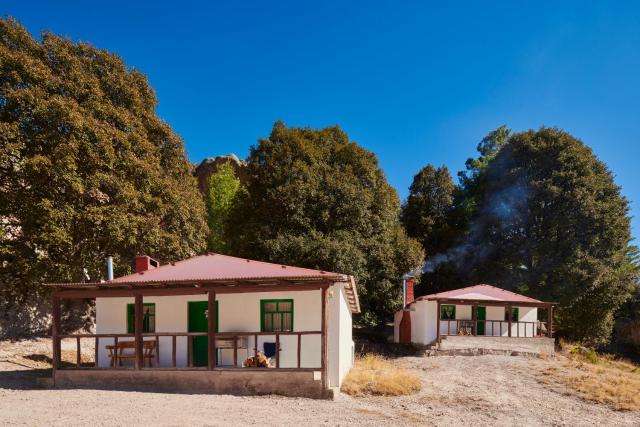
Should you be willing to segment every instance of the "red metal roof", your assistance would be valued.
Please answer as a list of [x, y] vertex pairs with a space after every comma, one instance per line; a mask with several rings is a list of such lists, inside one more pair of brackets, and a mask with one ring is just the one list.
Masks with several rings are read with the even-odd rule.
[[514, 302], [539, 303], [543, 303], [542, 301], [493, 286], [485, 284], [472, 286], [449, 291], [432, 294], [419, 297], [417, 300], [457, 299], [478, 300]]
[[170, 264], [166, 264], [154, 269], [147, 270], [143, 272], [115, 278], [111, 283], [165, 282], [196, 281], [245, 280], [267, 279], [322, 278], [329, 280], [347, 280], [347, 275], [336, 273], [251, 260], [213, 253], [200, 255]]
[[99, 289], [112, 288], [117, 285], [131, 287], [188, 285], [200, 282], [205, 283], [216, 283], [236, 286], [245, 282], [250, 282], [260, 285], [276, 281], [287, 281], [294, 285], [322, 281], [344, 283], [344, 288], [352, 313], [360, 313], [360, 306], [355, 281], [353, 276], [337, 273], [272, 263], [258, 261], [218, 254], [210, 253], [197, 256], [173, 263], [167, 264], [141, 272], [119, 277], [111, 281], [89, 283], [85, 282], [69, 283], [48, 283], [44, 285], [60, 289]]

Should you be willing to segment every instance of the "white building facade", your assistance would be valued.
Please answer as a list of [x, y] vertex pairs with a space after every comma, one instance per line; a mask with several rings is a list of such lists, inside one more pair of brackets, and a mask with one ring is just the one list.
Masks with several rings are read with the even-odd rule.
[[[475, 286], [424, 296], [408, 302], [403, 310], [396, 312], [394, 316], [394, 342], [414, 343], [424, 345], [433, 344], [445, 336], [478, 336], [528, 338], [552, 336], [552, 305], [538, 300], [488, 285], [477, 285]], [[539, 308], [547, 309], [547, 318], [543, 320], [539, 319]]]
[[[99, 283], [67, 283], [49, 284], [53, 289], [53, 339], [54, 381], [67, 386], [78, 385], [127, 386], [217, 393], [282, 394], [293, 396], [326, 397], [332, 388], [338, 388], [353, 364], [352, 316], [360, 311], [359, 302], [354, 278], [348, 275], [250, 260], [216, 254], [207, 254], [160, 266], [158, 262], [146, 256], [136, 257], [136, 273]], [[96, 298], [96, 334], [60, 335], [60, 299]], [[74, 368], [60, 364], [60, 342], [63, 338], [78, 340], [78, 362]], [[80, 353], [82, 339], [95, 339], [95, 359], [90, 366], [83, 365]]]

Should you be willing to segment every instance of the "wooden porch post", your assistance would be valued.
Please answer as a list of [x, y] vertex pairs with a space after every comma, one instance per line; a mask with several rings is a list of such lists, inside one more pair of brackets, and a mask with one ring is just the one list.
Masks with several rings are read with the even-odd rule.
[[441, 323], [440, 319], [440, 315], [441, 307], [440, 302], [438, 299], [437, 304], [436, 318], [437, 332], [437, 337], [436, 342], [439, 343], [440, 341], [440, 323]]
[[[478, 315], [478, 303], [474, 303], [472, 307], [472, 314], [473, 326], [472, 324], [473, 330], [473, 335], [477, 337]], [[485, 333], [486, 335], [486, 330]]]
[[512, 306], [507, 304], [508, 327], [508, 337], [511, 337], [512, 335]]
[[553, 336], [553, 305], [549, 304], [547, 307], [547, 336], [550, 338], [554, 337]]
[[59, 297], [53, 296], [52, 299], [52, 365], [53, 371], [59, 369], [60, 357], [60, 338], [59, 338], [61, 322], [60, 299]]
[[216, 334], [215, 336], [216, 326], [216, 308], [215, 306], [216, 294], [214, 290], [210, 290], [208, 293], [208, 339], [208, 369], [211, 370], [215, 369], [216, 363], [216, 349], [215, 342]]
[[321, 369], [322, 387], [323, 391], [327, 389], [328, 385], [328, 381], [327, 356], [327, 307], [326, 309], [327, 301], [327, 297], [328, 287], [324, 287], [321, 291], [321, 360]]
[[141, 294], [136, 294], [135, 297], [134, 315], [135, 333], [135, 369], [140, 370], [143, 366], [143, 339], [142, 335], [143, 331], [143, 298]]

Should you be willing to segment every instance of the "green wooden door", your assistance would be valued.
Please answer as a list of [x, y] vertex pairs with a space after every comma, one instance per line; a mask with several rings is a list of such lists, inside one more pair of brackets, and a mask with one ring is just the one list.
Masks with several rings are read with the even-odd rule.
[[485, 335], [485, 322], [479, 322], [486, 320], [486, 307], [482, 307], [481, 306], [477, 307], [476, 319], [478, 320], [477, 325], [477, 335]]
[[[188, 303], [188, 332], [208, 332], [208, 301], [192, 301]], [[208, 337], [204, 336], [193, 337], [193, 365], [198, 367], [207, 366], [208, 364]], [[218, 302], [217, 300], [215, 306], [216, 318], [216, 333], [219, 327], [218, 322]]]

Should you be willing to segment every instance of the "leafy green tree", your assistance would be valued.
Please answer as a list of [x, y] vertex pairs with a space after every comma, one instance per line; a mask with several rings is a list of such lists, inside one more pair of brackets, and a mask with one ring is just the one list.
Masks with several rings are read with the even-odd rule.
[[448, 258], [447, 251], [456, 241], [462, 231], [455, 220], [456, 216], [454, 202], [461, 190], [453, 182], [448, 170], [445, 166], [438, 168], [428, 164], [416, 174], [409, 189], [409, 195], [402, 207], [401, 216], [401, 221], [408, 235], [419, 241], [428, 257], [427, 261], [419, 278], [415, 291], [417, 295], [421, 295], [459, 287], [460, 282], [455, 267]]
[[478, 197], [486, 191], [486, 169], [490, 162], [505, 145], [511, 132], [506, 126], [502, 126], [487, 134], [477, 146], [479, 157], [466, 159], [466, 171], [458, 173], [461, 185], [455, 185], [445, 167], [437, 169], [429, 165], [422, 169], [414, 178], [407, 201], [403, 207], [402, 221], [409, 235], [420, 240], [428, 258], [416, 289], [417, 294], [432, 293], [457, 288], [469, 282], [468, 271], [469, 259], [474, 257], [478, 248], [480, 256], [485, 250], [477, 239], [477, 224], [471, 224], [471, 219], [477, 209]]
[[508, 139], [511, 134], [511, 130], [503, 124], [502, 126], [488, 133], [475, 148], [479, 154], [478, 158], [468, 158], [465, 164], [467, 170], [458, 173], [461, 182], [461, 186], [466, 189], [471, 190], [478, 185], [479, 178], [487, 167], [489, 163], [507, 143]]
[[616, 352], [620, 352], [629, 356], [637, 360], [640, 356], [640, 249], [636, 246], [628, 246], [627, 254], [630, 261], [628, 268], [631, 274], [635, 279], [631, 298], [621, 306], [616, 316], [613, 336], [612, 337], [612, 345]]
[[523, 132], [511, 136], [508, 141], [487, 164], [485, 171], [485, 188], [475, 196], [478, 206], [472, 222], [476, 236], [471, 251], [476, 256], [468, 259], [468, 277], [475, 280], [492, 282], [544, 300], [560, 302], [556, 312], [558, 331], [561, 335], [595, 344], [603, 343], [610, 337], [614, 313], [629, 296], [635, 275], [629, 253], [630, 231], [629, 207], [610, 171], [582, 142], [562, 130], [543, 128], [538, 131]]
[[205, 204], [207, 212], [207, 220], [209, 228], [208, 245], [209, 250], [222, 253], [226, 250], [225, 228], [228, 221], [231, 210], [238, 197], [238, 195], [243, 189], [240, 179], [236, 175], [233, 166], [229, 163], [223, 163], [216, 172], [212, 174], [208, 180], [207, 193], [205, 196]]
[[114, 255], [118, 274], [127, 272], [134, 256], [143, 253], [168, 261], [188, 256], [205, 248], [207, 228], [203, 201], [196, 189], [181, 139], [155, 113], [156, 97], [143, 74], [125, 64], [120, 57], [85, 43], [76, 43], [45, 32], [40, 40], [34, 39], [25, 28], [12, 19], [1, 19], [0, 24], [0, 224], [0, 334], [7, 335], [46, 329], [46, 295], [41, 282], [100, 280], [105, 278], [105, 257]]
[[236, 253], [263, 260], [292, 264], [355, 275], [358, 280], [358, 289], [364, 313], [362, 321], [372, 323], [389, 318], [392, 311], [398, 307], [400, 291], [399, 281], [402, 274], [421, 265], [423, 255], [419, 243], [407, 237], [398, 220], [400, 204], [396, 192], [387, 182], [374, 154], [353, 143], [338, 126], [317, 130], [306, 128], [288, 128], [281, 122], [277, 122], [268, 138], [261, 139], [251, 150], [248, 160], [248, 176], [247, 192], [232, 214], [227, 239]]
[[507, 127], [503, 125], [487, 134], [480, 142], [477, 146], [476, 149], [479, 154], [477, 158], [468, 158], [465, 163], [466, 170], [458, 172], [459, 182], [460, 180], [459, 191], [455, 193], [454, 207], [451, 212], [451, 216], [450, 220], [456, 224], [458, 229], [469, 229], [471, 216], [473, 216], [476, 211], [478, 203], [478, 197], [486, 191], [486, 170], [490, 162], [507, 143], [508, 139], [511, 134], [511, 130]]

